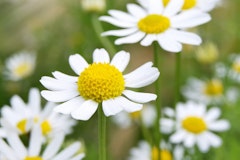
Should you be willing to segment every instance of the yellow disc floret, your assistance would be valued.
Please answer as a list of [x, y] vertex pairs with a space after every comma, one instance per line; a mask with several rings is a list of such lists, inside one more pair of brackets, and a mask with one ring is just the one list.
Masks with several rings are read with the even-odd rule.
[[152, 150], [151, 156], [151, 160], [159, 160], [159, 155], [161, 158], [161, 160], [172, 160], [172, 156], [170, 152], [169, 151], [165, 149], [161, 150], [156, 147], [153, 147]]
[[86, 68], [80, 75], [78, 79], [78, 90], [80, 93], [80, 95], [86, 99], [91, 99], [97, 102], [101, 102], [104, 100], [110, 99], [121, 95], [125, 87], [124, 88], [125, 85], [124, 78], [121, 72], [114, 66], [107, 63], [93, 63], [93, 64]]
[[22, 133], [26, 133], [27, 131], [26, 132], [27, 119], [23, 119], [19, 121], [16, 125], [16, 126], [21, 132]]
[[200, 117], [192, 116], [190, 116], [186, 118], [182, 121], [182, 127], [188, 131], [194, 133], [194, 134], [198, 134], [206, 130], [207, 128], [207, 126], [204, 120]]
[[240, 73], [240, 61], [237, 61], [232, 64], [232, 68], [235, 72]]
[[141, 30], [143, 32], [150, 34], [156, 34], [161, 33], [168, 29], [170, 26], [170, 22], [169, 18], [166, 17], [158, 14], [151, 14], [143, 18], [138, 22], [138, 26], [139, 30]]
[[185, 0], [182, 8], [183, 10], [187, 10], [192, 8], [196, 6], [197, 2], [197, 0]]
[[15, 74], [21, 77], [26, 77], [31, 74], [32, 70], [31, 65], [27, 63], [21, 63], [23, 64], [18, 64], [20, 65], [16, 67], [14, 71]]
[[206, 83], [205, 86], [205, 91], [204, 89], [205, 94], [212, 96], [216, 96], [224, 94], [223, 93], [223, 85], [221, 81], [216, 79], [212, 80]]
[[25, 157], [24, 160], [44, 160], [40, 157], [36, 156], [33, 156], [29, 157]]
[[169, 2], [169, 0], [161, 0], [163, 1], [163, 5], [166, 6], [167, 6], [167, 5]]
[[41, 125], [42, 132], [45, 136], [46, 135], [52, 130], [52, 128], [50, 124], [47, 120], [46, 120], [42, 122]]

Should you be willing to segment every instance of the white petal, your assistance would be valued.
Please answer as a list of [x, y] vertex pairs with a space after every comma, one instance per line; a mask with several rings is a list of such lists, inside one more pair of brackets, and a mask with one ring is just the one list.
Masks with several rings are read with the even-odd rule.
[[111, 65], [113, 65], [121, 72], [123, 72], [127, 66], [129, 62], [130, 58], [130, 54], [129, 53], [124, 51], [119, 51], [121, 52], [116, 53], [111, 62]]
[[188, 28], [195, 27], [202, 24], [206, 23], [211, 20], [211, 18], [209, 14], [194, 10], [190, 10], [192, 11], [187, 11], [183, 12], [180, 14], [171, 18], [171, 26], [174, 28]]
[[173, 39], [165, 33], [168, 33], [166, 32], [163, 34], [158, 35], [157, 40], [160, 46], [165, 50], [171, 52], [180, 52], [182, 49], [182, 45], [174, 39]]
[[124, 90], [123, 94], [128, 98], [133, 101], [139, 103], [146, 103], [151, 101], [156, 100], [157, 96], [155, 94], [147, 93], [142, 93], [129, 90]]
[[29, 145], [28, 154], [30, 156], [35, 156], [40, 154], [41, 147], [43, 140], [42, 134], [40, 126], [35, 126], [32, 131], [31, 133]]
[[169, 35], [172, 35], [172, 39], [173, 38], [177, 41], [181, 43], [195, 45], [200, 45], [202, 41], [200, 37], [196, 34], [184, 31], [172, 29], [167, 30], [169, 31], [165, 31], [169, 33]]
[[163, 15], [166, 16], [170, 17], [176, 15], [181, 9], [184, 3], [184, 0], [173, 0], [169, 1], [169, 2], [167, 6], [166, 6], [164, 10]]
[[78, 75], [80, 75], [81, 72], [87, 67], [88, 67], [88, 63], [86, 61], [81, 55], [77, 54], [73, 55], [72, 54], [69, 58], [69, 63], [74, 72]]
[[51, 160], [66, 160], [70, 159], [73, 155], [77, 153], [77, 152], [80, 148], [81, 147], [81, 143], [80, 142], [76, 142], [72, 144], [62, 151]]
[[135, 26], [137, 24], [135, 23], [123, 21], [121, 21], [112, 17], [108, 16], [101, 16], [99, 19], [99, 20], [107, 22], [115, 26], [123, 28], [130, 28]]
[[163, 3], [162, 1], [156, 0], [150, 0], [149, 3], [149, 9], [148, 7], [149, 11], [148, 10], [149, 14], [162, 14], [163, 8], [164, 8]]
[[152, 83], [158, 78], [160, 74], [157, 68], [153, 67], [152, 66], [152, 62], [148, 62], [131, 72], [125, 75], [124, 74], [125, 84], [126, 87], [137, 88], [146, 86]]
[[22, 157], [21, 158], [26, 156], [27, 155], [27, 151], [25, 147], [21, 141], [17, 134], [13, 133], [8, 133], [7, 139], [8, 143], [17, 155], [18, 157]]
[[56, 72], [52, 72], [52, 74], [56, 79], [61, 80], [67, 81], [70, 82], [77, 82], [78, 81], [78, 77], [68, 75], [58, 71], [54, 71]]
[[110, 58], [108, 52], [104, 49], [95, 49], [93, 53], [93, 62], [98, 63], [109, 63], [110, 62]]
[[131, 14], [135, 17], [139, 19], [144, 17], [148, 14], [147, 13], [144, 9], [139, 6], [135, 4], [127, 4], [127, 9], [129, 12]]
[[186, 138], [184, 137], [188, 134], [183, 130], [180, 130], [170, 136], [170, 142], [175, 143], [180, 143]]
[[36, 88], [31, 88], [30, 92], [29, 93], [29, 99], [28, 97], [29, 101], [28, 104], [30, 107], [30, 108], [34, 110], [35, 114], [36, 114], [40, 113], [41, 107], [41, 102], [40, 93], [38, 89]]
[[88, 100], [86, 101], [79, 106], [75, 111], [71, 112], [71, 116], [75, 119], [80, 120], [86, 120], [90, 119], [95, 112], [96, 112], [98, 105], [98, 103], [94, 101], [90, 100]]
[[211, 122], [217, 119], [217, 117], [218, 119], [221, 113], [220, 109], [215, 107], [211, 108], [210, 108], [206, 114], [205, 119], [207, 120], [205, 121]]
[[18, 156], [17, 158], [13, 150], [0, 138], [1, 153], [2, 154], [4, 154], [6, 156], [7, 160], [18, 160], [19, 158]]
[[77, 107], [81, 106], [82, 104], [85, 100], [81, 97], [77, 96], [79, 97], [76, 97], [70, 100], [59, 105], [54, 108], [54, 112], [55, 111], [59, 113], [65, 114], [69, 114], [74, 111]]
[[173, 119], [161, 118], [160, 123], [160, 131], [165, 134], [171, 134], [169, 133], [173, 132], [174, 124], [175, 126], [175, 121], [171, 120]]
[[188, 148], [192, 148], [196, 142], [196, 139], [194, 135], [193, 134], [189, 134], [185, 137], [184, 142], [184, 146], [186, 146]]
[[120, 104], [115, 102], [115, 99], [108, 99], [110, 100], [103, 101], [102, 105], [104, 114], [107, 116], [115, 115], [116, 114], [122, 111], [123, 109]]
[[145, 36], [145, 33], [143, 32], [139, 32], [141, 31], [134, 33], [131, 35], [125, 37], [119, 38], [115, 41], [116, 46], [117, 45], [124, 44], [130, 44], [138, 42]]
[[205, 153], [209, 150], [210, 144], [209, 142], [207, 133], [203, 133], [197, 136], [197, 145], [199, 148], [201, 152]]
[[82, 160], [83, 157], [84, 159], [85, 155], [84, 153], [81, 153], [70, 159], [71, 160]]
[[62, 133], [60, 133], [56, 135], [47, 146], [47, 147], [44, 151], [42, 157], [45, 159], [50, 159], [57, 153], [61, 146], [64, 140], [65, 135]]
[[113, 17], [121, 21], [127, 21], [135, 23], [137, 22], [137, 19], [131, 15], [127, 13], [121, 11], [115, 10], [109, 10], [108, 13]]
[[112, 30], [104, 32], [100, 35], [105, 36], [109, 36], [107, 35], [116, 36], [122, 36], [120, 37], [130, 35], [139, 30], [135, 27], [134, 28], [130, 28], [117, 30]]
[[207, 131], [206, 136], [211, 146], [216, 147], [217, 147], [221, 146], [222, 142], [222, 140], [216, 135], [210, 132], [208, 132]]
[[129, 112], [133, 112], [141, 110], [143, 105], [141, 104], [135, 103], [121, 96], [116, 98], [115, 97], [115, 102], [119, 104], [117, 105], [120, 105], [125, 111]]
[[27, 112], [27, 107], [25, 106], [27, 106], [24, 102], [18, 95], [14, 95], [10, 100], [10, 103], [12, 107], [15, 111], [20, 113]]
[[140, 43], [142, 46], [150, 46], [153, 42], [154, 41], [158, 40], [157, 39], [157, 36], [154, 34], [147, 34]]
[[213, 122], [209, 124], [208, 123], [208, 127], [210, 130], [220, 132], [228, 130], [230, 127], [230, 125], [228, 121], [224, 120], [220, 120]]
[[76, 90], [69, 90], [57, 91], [53, 91], [43, 90], [45, 91], [41, 91], [41, 95], [46, 99], [49, 101], [54, 102], [63, 102], [71, 99], [77, 96], [78, 94], [79, 96], [79, 92]]

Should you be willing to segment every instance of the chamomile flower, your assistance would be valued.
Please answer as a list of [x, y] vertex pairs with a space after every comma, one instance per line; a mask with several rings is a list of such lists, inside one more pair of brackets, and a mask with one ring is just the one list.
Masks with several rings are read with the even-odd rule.
[[110, 63], [109, 55], [105, 49], [96, 49], [93, 54], [93, 64], [88, 64], [81, 55], [77, 54], [69, 56], [69, 62], [71, 67], [78, 76], [70, 76], [57, 71], [53, 73], [54, 78], [43, 76], [40, 81], [48, 89], [41, 92], [42, 96], [49, 101], [58, 102], [63, 102], [53, 109], [56, 111], [65, 114], [70, 114], [74, 119], [83, 120], [88, 120], [94, 114], [97, 109], [99, 104], [102, 104], [103, 111], [106, 116], [114, 115], [124, 110], [128, 112], [133, 112], [141, 110], [143, 105], [140, 103], [146, 103], [156, 99], [156, 94], [136, 92], [126, 88], [138, 88], [146, 86], [154, 82], [158, 78], [160, 73], [157, 68], [151, 66], [154, 64], [152, 62], [148, 62], [130, 73], [125, 75], [122, 73], [125, 69], [130, 59], [130, 54], [124, 51], [117, 52]]
[[6, 139], [8, 141], [6, 142], [0, 138], [0, 144], [1, 148], [0, 153], [4, 156], [9, 160], [82, 160], [85, 155], [85, 154], [81, 152], [81, 147], [82, 147], [80, 142], [75, 142], [73, 143], [69, 146], [62, 150], [59, 148], [61, 148], [64, 141], [64, 134], [60, 133], [54, 137], [53, 138], [42, 152], [41, 153], [41, 149], [43, 145], [43, 136], [42, 136], [40, 127], [34, 127], [34, 128], [31, 133], [28, 147], [23, 144], [23, 143], [16, 133], [9, 133]]
[[106, 1], [104, 0], [81, 0], [81, 3], [82, 7], [85, 11], [96, 12], [100, 12], [105, 10], [106, 6]]
[[142, 121], [143, 124], [147, 127], [151, 127], [153, 124], [155, 120], [156, 116], [156, 112], [154, 106], [150, 104], [147, 104], [143, 106], [142, 110], [130, 113], [123, 111], [118, 114], [117, 115], [113, 117], [113, 122], [115, 123], [122, 128], [126, 128], [131, 126], [133, 124], [131, 123]]
[[8, 105], [3, 106], [2, 111], [1, 109], [2, 119], [1, 117], [2, 130], [6, 132], [6, 130], [18, 133], [19, 134], [23, 134], [27, 133], [31, 130], [33, 126], [38, 124], [41, 126], [42, 132], [45, 135], [49, 136], [53, 136], [61, 132], [65, 133], [66, 134], [71, 132], [71, 128], [75, 123], [75, 121], [64, 115], [61, 115], [52, 111], [53, 109], [56, 105], [53, 103], [48, 102], [44, 107], [42, 110], [41, 105], [41, 99], [39, 90], [35, 88], [32, 88], [29, 93], [29, 98], [28, 103], [26, 103], [17, 95], [13, 96], [10, 101], [11, 106], [6, 106]]
[[128, 159], [129, 160], [158, 160], [158, 155], [160, 152], [161, 160], [184, 160], [182, 159], [183, 157], [184, 151], [182, 147], [175, 147], [173, 150], [169, 143], [163, 142], [162, 142], [159, 148], [155, 147], [151, 147], [150, 144], [145, 141], [140, 141], [138, 147], [132, 148], [130, 151], [130, 155]]
[[[189, 101], [186, 103], [178, 103], [176, 107], [176, 111], [172, 110], [171, 112], [175, 113], [173, 117], [169, 117], [168, 122], [168, 126], [165, 124], [165, 127], [172, 128], [173, 133], [170, 137], [170, 142], [178, 144], [181, 143], [188, 148], [192, 148], [196, 144], [200, 151], [204, 153], [208, 151], [210, 147], [219, 147], [222, 143], [222, 139], [212, 132], [220, 132], [228, 130], [230, 126], [229, 122], [226, 120], [218, 120], [221, 113], [220, 109], [216, 107], [212, 107], [208, 111], [205, 104], [196, 103], [196, 102]], [[161, 120], [161, 124], [165, 123], [167, 118], [165, 120]], [[168, 114], [169, 116], [173, 114]]]
[[232, 80], [239, 83], [240, 81], [240, 58], [239, 54], [232, 54], [229, 59], [230, 59], [231, 66], [229, 67], [225, 67], [228, 69], [228, 73], [227, 76]]
[[185, 86], [183, 86], [182, 93], [185, 97], [186, 99], [191, 100], [202, 103], [209, 104], [219, 104], [223, 102], [224, 102], [224, 95], [225, 93], [223, 84], [221, 80], [219, 79], [213, 79], [206, 81], [201, 80], [196, 78], [190, 78]]
[[[184, 11], [192, 9], [196, 9], [206, 12], [208, 12], [212, 10], [218, 5], [220, 4], [221, 0], [184, 0], [184, 5], [183, 3], [182, 10]], [[162, 0], [164, 5], [166, 6], [171, 0]], [[142, 1], [144, 0], [139, 0]]]
[[28, 52], [24, 51], [22, 51], [12, 56], [6, 60], [6, 69], [4, 73], [7, 79], [14, 81], [18, 81], [27, 77], [31, 75], [33, 72], [35, 68], [36, 61], [36, 57], [35, 53]]
[[115, 42], [116, 45], [135, 43], [139, 42], [143, 46], [149, 46], [154, 42], [152, 41], [157, 41], [158, 43], [164, 50], [172, 52], [180, 52], [182, 49], [182, 43], [186, 44], [197, 45], [201, 44], [201, 38], [195, 34], [184, 30], [186, 29], [197, 26], [207, 22], [211, 20], [209, 14], [197, 10], [193, 10], [182, 12], [180, 12], [182, 6], [184, 2], [183, 0], [171, 0], [167, 6], [164, 6], [162, 1], [158, 0], [149, 0], [148, 3], [148, 7], [140, 6], [136, 4], [128, 4], [127, 9], [129, 13], [126, 13], [122, 11], [114, 10], [109, 11], [110, 16], [101, 16], [99, 20], [107, 22], [123, 29], [117, 30], [112, 30], [102, 33], [103, 36], [116, 36], [120, 37]]

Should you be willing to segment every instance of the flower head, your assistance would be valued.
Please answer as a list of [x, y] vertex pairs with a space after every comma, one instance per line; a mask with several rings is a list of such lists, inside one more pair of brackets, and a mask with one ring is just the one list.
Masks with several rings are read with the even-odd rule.
[[16, 54], [6, 60], [6, 68], [5, 72], [4, 72], [7, 78], [11, 80], [16, 81], [23, 79], [31, 75], [33, 72], [35, 68], [36, 55], [32, 53], [24, 51]]
[[54, 78], [43, 76], [40, 81], [48, 89], [41, 92], [42, 96], [49, 101], [58, 102], [64, 102], [58, 105], [54, 110], [64, 114], [70, 114], [73, 118], [81, 120], [87, 120], [94, 114], [97, 109], [99, 104], [102, 104], [104, 114], [107, 116], [114, 115], [123, 110], [130, 112], [141, 110], [142, 104], [156, 99], [156, 95], [149, 93], [141, 93], [133, 91], [127, 89], [127, 87], [133, 88], [137, 88], [149, 85], [159, 77], [159, 73], [158, 69], [152, 66], [152, 62], [148, 62], [129, 74], [123, 75], [123, 73], [130, 59], [130, 54], [124, 51], [121, 51], [116, 54], [110, 62], [109, 54], [103, 49], [96, 49], [93, 54], [93, 64], [88, 64], [80, 54], [71, 55], [69, 58], [69, 62], [71, 67], [78, 76], [70, 76], [57, 71], [53, 73]]
[[[165, 124], [165, 127], [171, 128], [173, 133], [170, 137], [170, 142], [175, 143], [183, 143], [184, 147], [191, 148], [196, 144], [201, 152], [207, 152], [211, 146], [214, 147], [219, 147], [222, 143], [221, 139], [215, 134], [211, 131], [217, 132], [221, 132], [229, 129], [230, 125], [227, 120], [218, 120], [221, 113], [220, 109], [216, 107], [211, 108], [207, 112], [206, 105], [190, 101], [186, 103], [178, 103], [176, 107], [176, 111], [172, 111], [175, 115], [168, 114], [169, 118], [165, 118], [161, 119], [161, 124]], [[168, 127], [165, 122], [168, 122]], [[169, 110], [167, 113], [170, 113]], [[170, 110], [172, 109], [167, 109]]]
[[81, 0], [81, 4], [83, 9], [87, 11], [94, 12], [99, 12], [104, 11], [106, 7], [106, 3], [105, 0]]
[[66, 148], [62, 150], [60, 150], [64, 141], [64, 134], [60, 133], [54, 137], [53, 137], [42, 153], [41, 149], [43, 145], [43, 138], [41, 130], [39, 126], [35, 126], [31, 133], [28, 147], [27, 148], [16, 133], [14, 133], [10, 132], [6, 138], [7, 142], [0, 138], [0, 145], [1, 147], [0, 154], [3, 154], [7, 159], [12, 160], [55, 160], [59, 159], [64, 160], [68, 160], [72, 159], [77, 160], [81, 160], [85, 155], [84, 153], [80, 152], [81, 148], [81, 143], [79, 142], [75, 142]]
[[100, 21], [104, 21], [124, 29], [116, 30], [112, 30], [102, 33], [103, 36], [109, 36], [109, 35], [122, 37], [116, 40], [115, 44], [119, 45], [121, 44], [136, 43], [140, 41], [140, 44], [144, 46], [148, 46], [152, 44], [154, 40], [158, 42], [158, 43], [164, 50], [172, 52], [180, 52], [182, 49], [182, 43], [187, 44], [198, 45], [201, 43], [201, 39], [198, 35], [182, 30], [189, 28], [194, 27], [207, 22], [211, 19], [209, 15], [200, 11], [196, 10], [191, 10], [183, 12], [179, 12], [183, 4], [183, 0], [171, 0], [167, 6], [164, 6], [162, 1], [156, 0], [151, 0], [143, 3], [143, 7], [135, 4], [128, 4], [127, 7], [128, 13], [116, 10], [110, 10], [108, 13], [112, 16], [104, 16], [100, 17]]
[[10, 101], [11, 106], [6, 106], [8, 105], [3, 106], [2, 111], [1, 109], [2, 119], [1, 117], [2, 130], [14, 132], [19, 134], [23, 134], [27, 133], [36, 125], [40, 125], [43, 135], [48, 136], [53, 136], [62, 132], [66, 134], [71, 132], [71, 128], [75, 123], [75, 121], [64, 115], [61, 115], [52, 111], [56, 104], [49, 102], [45, 105], [43, 109], [41, 107], [41, 102], [40, 93], [38, 89], [34, 88], [32, 88], [29, 93], [29, 98], [28, 103], [26, 103], [17, 95], [13, 96]]

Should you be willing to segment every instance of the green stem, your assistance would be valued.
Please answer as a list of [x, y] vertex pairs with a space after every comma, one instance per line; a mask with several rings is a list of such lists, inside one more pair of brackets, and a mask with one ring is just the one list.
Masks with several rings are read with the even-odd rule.
[[100, 22], [98, 19], [98, 17], [95, 13], [93, 16], [92, 14], [92, 25], [94, 29], [94, 31], [95, 31], [98, 38], [106, 50], [112, 55], [116, 53], [116, 51], [114, 47], [111, 42], [110, 42], [108, 38], [101, 36], [101, 33], [105, 32], [104, 31]]
[[100, 104], [98, 108], [98, 131], [99, 137], [98, 135], [99, 154], [99, 160], [105, 160], [107, 159], [106, 148], [106, 125], [107, 121], [106, 117], [103, 112], [102, 108], [102, 104]]
[[[156, 103], [156, 110], [157, 114], [155, 122], [155, 128], [154, 126], [155, 132], [154, 130], [155, 134], [155, 144], [154, 142], [155, 147], [159, 148], [159, 147], [161, 140], [161, 134], [159, 122], [161, 117], [161, 108], [160, 91], [160, 78], [158, 78], [155, 83], [155, 92], [157, 96]], [[158, 43], [154, 42], [154, 46], [153, 44], [154, 50], [154, 64], [159, 70], [160, 66], [160, 61], [159, 63], [160, 57], [160, 53], [158, 53]], [[160, 155], [159, 153], [158, 158], [159, 160], [161, 159]]]
[[180, 86], [181, 70], [181, 52], [177, 53], [176, 52], [176, 56], [175, 71], [175, 97], [174, 106], [176, 106], [176, 105], [179, 101], [180, 97], [179, 99], [180, 95]]

